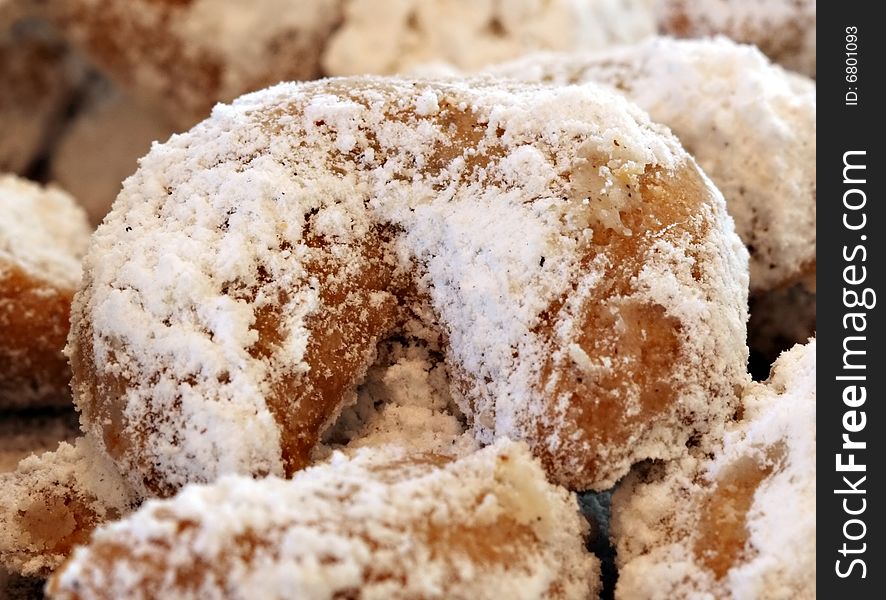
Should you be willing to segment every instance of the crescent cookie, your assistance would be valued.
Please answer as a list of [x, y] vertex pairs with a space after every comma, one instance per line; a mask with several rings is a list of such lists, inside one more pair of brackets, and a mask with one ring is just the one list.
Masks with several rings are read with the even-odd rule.
[[226, 477], [209, 486], [188, 486], [173, 499], [149, 502], [130, 517], [97, 530], [87, 547], [78, 549], [47, 585], [49, 596], [56, 599], [164, 598], [191, 595], [202, 597], [319, 598], [540, 598], [585, 600], [599, 594], [599, 561], [583, 547], [587, 525], [579, 513], [574, 495], [547, 482], [543, 471], [524, 446], [505, 440], [459, 460], [436, 454], [409, 454], [393, 449], [363, 449], [350, 459], [336, 454], [330, 464], [308, 468], [290, 480]]
[[188, 482], [211, 482], [226, 473], [290, 475], [309, 464], [313, 450], [344, 407], [356, 401], [355, 388], [373, 362], [378, 342], [410, 330], [439, 339], [449, 373], [451, 393], [482, 445], [504, 436], [527, 441], [555, 482], [577, 489], [609, 487], [640, 459], [676, 456], [690, 436], [720, 428], [735, 407], [735, 390], [746, 380], [747, 253], [736, 235], [720, 194], [670, 134], [618, 95], [594, 86], [555, 88], [482, 79], [443, 83], [367, 77], [275, 86], [215, 109], [211, 118], [147, 154], [92, 240], [69, 340], [75, 395], [84, 423], [137, 489], [166, 496]]
[[62, 442], [55, 451], [30, 456], [22, 460], [14, 472], [0, 473], [0, 565], [11, 572], [32, 576], [47, 576], [65, 560], [75, 545], [86, 543], [93, 528], [104, 522], [121, 517], [137, 505], [138, 500], [122, 479], [113, 463], [97, 449], [89, 437], [81, 437], [72, 443]]

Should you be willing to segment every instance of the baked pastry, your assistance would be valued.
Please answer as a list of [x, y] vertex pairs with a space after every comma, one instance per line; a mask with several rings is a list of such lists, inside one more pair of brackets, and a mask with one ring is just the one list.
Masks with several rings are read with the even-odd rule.
[[599, 587], [599, 562], [585, 549], [583, 536], [587, 528], [572, 494], [547, 482], [543, 471], [524, 446], [504, 440], [457, 461], [445, 455], [405, 453], [401, 450], [363, 449], [350, 459], [336, 454], [330, 464], [308, 468], [290, 480], [226, 477], [209, 486], [188, 486], [173, 499], [150, 502], [130, 517], [97, 530], [88, 546], [76, 549], [69, 562], [54, 575], [47, 588], [51, 599], [167, 598], [193, 594], [201, 597], [324, 598], [528, 598], [577, 599], [595, 598]]
[[619, 96], [596, 86], [554, 88], [484, 79], [444, 83], [366, 77], [277, 86], [216, 108], [210, 119], [147, 154], [92, 240], [69, 340], [75, 396], [85, 424], [140, 493], [169, 495], [187, 482], [210, 482], [227, 473], [290, 475], [307, 465], [323, 433], [354, 397], [380, 342], [402, 331], [418, 331], [439, 338], [451, 380], [450, 390], [482, 445], [504, 436], [527, 440], [555, 482], [577, 489], [610, 487], [638, 459], [673, 456], [696, 433], [718, 429], [735, 408], [735, 388], [746, 380], [746, 251], [732, 228], [722, 197], [669, 133]]
[[[50, 28], [35, 20], [23, 19], [16, 8], [0, 6], [0, 111], [0, 173], [24, 174], [32, 167], [53, 138], [83, 76], [83, 66], [73, 57], [64, 43]], [[2, 23], [7, 15], [10, 22]]]
[[61, 564], [76, 544], [84, 544], [96, 525], [122, 516], [136, 506], [138, 499], [126, 485], [111, 461], [98, 450], [89, 438], [79, 438], [73, 445], [63, 441], [55, 451], [29, 457], [20, 462], [16, 471], [0, 474], [0, 564], [9, 571], [25, 575], [46, 576]]
[[320, 55], [326, 39], [340, 20], [340, 0], [302, 0], [296, 9], [278, 0], [256, 0], [246, 4], [224, 0], [203, 0], [199, 2], [159, 2], [151, 0], [67, 0], [52, 3], [48, 15], [62, 30], [66, 37], [140, 101], [151, 101], [166, 109], [167, 115], [182, 127], [188, 127], [208, 114], [214, 104], [282, 80], [316, 78], [319, 74]]
[[[60, 565], [74, 545], [88, 540], [93, 529], [111, 519], [122, 517], [142, 501], [123, 481], [117, 467], [97, 449], [89, 436], [76, 440], [76, 417], [64, 420], [61, 414], [55, 418], [31, 416], [0, 421], [0, 468], [13, 472], [0, 476], [0, 525], [7, 533], [0, 536], [0, 564], [16, 574], [47, 575]], [[329, 461], [335, 450], [351, 456], [365, 448], [396, 447], [403, 455], [434, 454], [459, 457], [479, 449], [450, 397], [442, 357], [426, 343], [414, 340], [392, 341], [380, 345], [377, 359], [357, 391], [358, 403], [346, 409], [326, 434], [312, 457], [313, 464]], [[25, 460], [16, 471], [16, 464], [30, 454], [41, 454]], [[47, 527], [48, 520], [61, 525]], [[61, 439], [71, 443], [59, 446]]]
[[402, 73], [425, 63], [441, 63], [471, 71], [536, 50], [572, 50], [602, 48], [612, 44], [633, 42], [655, 33], [655, 15], [650, 0], [529, 0], [518, 2], [498, 2], [490, 0], [345, 0], [342, 23], [329, 40], [322, 62], [326, 74], [334, 75], [389, 74]]
[[80, 260], [88, 244], [90, 229], [85, 215], [70, 196], [58, 188], [46, 187], [9, 175], [0, 175], [0, 210], [4, 216], [0, 221], [0, 367], [0, 409], [19, 408], [46, 405], [70, 405], [69, 385], [70, 371], [62, 351], [68, 331], [71, 299], [80, 280]]
[[756, 45], [773, 60], [788, 68], [812, 77], [816, 76], [816, 0], [702, 0], [656, 0], [656, 18], [660, 32], [679, 37], [701, 37], [723, 34], [737, 41]]
[[616, 597], [632, 598], [738, 597], [749, 598], [811, 598], [815, 596], [815, 340], [781, 355], [768, 382], [749, 384], [742, 397], [742, 417], [728, 429], [720, 448], [711, 457], [695, 453], [632, 473], [614, 493], [612, 526], [619, 567]]
[[128, 96], [104, 79], [98, 79], [81, 99], [78, 112], [72, 117], [53, 145], [49, 160], [49, 177], [77, 198], [87, 212], [93, 225], [100, 223], [119, 192], [124, 179], [136, 171], [138, 159], [149, 151], [152, 142], [167, 140], [177, 127], [160, 111]]

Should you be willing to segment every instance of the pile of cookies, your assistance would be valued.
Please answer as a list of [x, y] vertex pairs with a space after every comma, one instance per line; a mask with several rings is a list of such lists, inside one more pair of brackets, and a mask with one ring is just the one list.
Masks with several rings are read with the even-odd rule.
[[[0, 595], [61, 598], [493, 598], [812, 597], [815, 593], [815, 91], [814, 2], [626, 0], [482, 1], [232, 0], [0, 0], [0, 281]], [[612, 515], [582, 514], [577, 493], [612, 497]]]

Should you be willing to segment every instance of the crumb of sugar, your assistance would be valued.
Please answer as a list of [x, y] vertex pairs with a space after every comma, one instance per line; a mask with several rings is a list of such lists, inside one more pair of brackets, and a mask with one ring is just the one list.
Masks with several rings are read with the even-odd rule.
[[187, 567], [189, 582], [205, 596], [246, 593], [264, 598], [303, 597], [335, 597], [358, 589], [361, 596], [393, 598], [434, 597], [592, 598], [599, 590], [599, 561], [583, 547], [587, 528], [572, 494], [547, 482], [543, 470], [524, 445], [506, 440], [457, 460], [390, 447], [361, 449], [349, 457], [336, 452], [327, 463], [298, 472], [292, 480], [225, 477], [209, 486], [188, 486], [173, 499], [147, 502], [136, 514], [98, 529], [89, 547], [77, 549], [63, 570], [56, 574], [48, 588], [53, 598], [90, 598], [109, 593], [119, 598], [141, 593], [162, 597], [183, 593], [181, 581], [169, 575]]
[[[694, 594], [742, 598], [814, 597], [815, 591], [815, 384], [816, 344], [814, 339], [785, 353], [776, 361], [769, 381], [747, 385], [742, 396], [743, 417], [729, 427], [712, 457], [694, 454], [655, 467], [645, 475], [633, 473], [613, 496], [613, 530], [620, 572], [617, 594], [627, 597], [690, 597]], [[729, 528], [736, 528], [747, 537], [739, 551], [719, 546], [711, 537], [730, 537]], [[745, 503], [744, 512], [712, 509], [712, 504], [737, 507]], [[720, 519], [711, 523], [707, 520], [712, 512]]]
[[54, 186], [45, 187], [13, 175], [0, 175], [0, 211], [4, 216], [0, 221], [0, 277], [8, 269], [15, 267], [24, 271], [28, 276], [63, 289], [73, 289], [78, 286], [80, 278], [80, 260], [86, 251], [91, 230], [84, 212], [67, 193]]
[[323, 58], [324, 69], [329, 75], [383, 74], [402, 73], [417, 65], [431, 62], [448, 63], [462, 69], [475, 70], [496, 62], [521, 55], [530, 50], [568, 50], [597, 48], [634, 41], [655, 33], [654, 13], [650, 0], [523, 0], [507, 2], [463, 0], [450, 1], [399, 0], [380, 3], [372, 0], [352, 0], [345, 3], [343, 22], [330, 39]]
[[649, 112], [652, 119], [670, 127], [725, 196], [738, 233], [751, 251], [751, 291], [772, 289], [794, 280], [814, 263], [816, 236], [816, 93], [814, 81], [772, 65], [757, 49], [721, 37], [703, 40], [679, 40], [656, 38], [635, 45], [594, 53], [534, 55], [488, 69], [490, 74], [530, 81], [571, 84], [591, 81], [611, 85]]

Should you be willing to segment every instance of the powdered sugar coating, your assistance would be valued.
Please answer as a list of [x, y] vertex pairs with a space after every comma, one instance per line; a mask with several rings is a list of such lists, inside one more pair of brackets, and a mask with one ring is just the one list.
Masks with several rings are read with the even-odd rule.
[[815, 596], [815, 378], [815, 339], [780, 356], [767, 383], [751, 383], [742, 394], [743, 417], [728, 428], [720, 447], [711, 459], [700, 455], [688, 456], [656, 468], [646, 475], [632, 474], [613, 496], [613, 527], [619, 564], [619, 579], [616, 595], [627, 598], [720, 597], [751, 598], [806, 598]]
[[816, 76], [816, 0], [659, 0], [656, 4], [658, 27], [662, 33], [682, 37], [700, 37], [723, 34], [737, 41], [756, 45], [773, 60], [788, 68], [812, 77]]
[[616, 43], [627, 43], [654, 34], [655, 24], [651, 0], [520, 0], [505, 2], [485, 0], [345, 0], [343, 24], [330, 39], [322, 61], [326, 73], [332, 75], [389, 74], [406, 72], [416, 65], [432, 62], [449, 64], [470, 71], [535, 50], [570, 50], [599, 48]]
[[72, 444], [61, 442], [57, 450], [29, 457], [21, 461], [16, 471], [0, 474], [0, 564], [11, 571], [27, 575], [47, 575], [60, 565], [75, 544], [84, 543], [94, 525], [123, 515], [133, 507], [135, 499], [112, 463], [86, 436]]
[[[361, 77], [277, 86], [215, 109], [211, 119], [151, 150], [93, 238], [68, 348], [75, 369], [74, 391], [85, 425], [104, 445], [133, 483], [166, 495], [188, 482], [212, 481], [226, 473], [285, 474], [304, 466], [320, 435], [356, 396], [353, 391], [374, 359], [377, 343], [398, 331], [424, 328], [441, 337], [454, 396], [481, 444], [503, 436], [528, 439], [556, 481], [576, 487], [609, 486], [642, 456], [672, 456], [695, 431], [715, 429], [731, 411], [735, 384], [745, 380], [746, 258], [720, 196], [671, 136], [622, 98], [596, 86], [554, 88], [481, 79], [446, 83]], [[572, 380], [610, 380], [595, 393], [608, 393], [626, 444], [585, 421], [604, 401], [592, 396], [573, 398]], [[571, 359], [573, 344], [594, 355], [623, 352], [584, 376]], [[618, 346], [627, 337], [655, 336], [664, 354]], [[653, 382], [620, 381], [624, 369], [655, 373]], [[593, 310], [606, 325], [585, 325]]]
[[203, 598], [254, 596], [265, 598], [332, 598], [354, 595], [364, 598], [446, 597], [451, 598], [593, 598], [599, 591], [599, 562], [584, 547], [585, 524], [573, 495], [548, 483], [525, 446], [505, 441], [455, 461], [430, 454], [411, 455], [400, 450], [363, 449], [349, 459], [337, 453], [327, 465], [308, 468], [290, 480], [225, 477], [210, 486], [189, 486], [170, 501], [151, 501], [131, 517], [97, 530], [89, 546], [78, 549], [47, 587], [51, 597], [80, 599], [172, 597], [190, 593]]
[[613, 85], [648, 112], [653, 119], [670, 127], [724, 194], [738, 232], [751, 251], [751, 290], [761, 292], [793, 282], [815, 269], [816, 182], [816, 94], [814, 81], [772, 65], [758, 50], [720, 38], [704, 40], [676, 40], [660, 38], [610, 51], [588, 54], [530, 56], [489, 70], [495, 75], [563, 84], [591, 81]]

